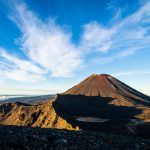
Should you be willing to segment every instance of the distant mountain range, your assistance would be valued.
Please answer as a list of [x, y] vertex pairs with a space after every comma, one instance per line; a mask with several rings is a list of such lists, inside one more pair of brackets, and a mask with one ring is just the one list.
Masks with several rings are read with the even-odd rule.
[[54, 95], [56, 94], [53, 94], [49, 95], [44, 95], [36, 96], [18, 95], [6, 95], [0, 96], [0, 104], [15, 102], [20, 102], [24, 103], [33, 104], [42, 103], [47, 101], [56, 96]]
[[62, 128], [76, 130], [82, 129], [103, 131], [127, 134], [150, 134], [150, 97], [139, 92], [113, 77], [107, 74], [97, 75], [92, 75], [62, 94], [59, 94], [48, 101], [38, 104], [34, 105], [30, 103], [26, 104], [25, 101], [19, 102], [0, 104], [0, 125], [10, 125], [39, 127], [50, 128]]

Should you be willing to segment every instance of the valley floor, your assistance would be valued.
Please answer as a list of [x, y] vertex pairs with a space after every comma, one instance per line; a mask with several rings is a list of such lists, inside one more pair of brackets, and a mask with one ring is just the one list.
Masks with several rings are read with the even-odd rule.
[[73, 131], [58, 129], [48, 129], [27, 127], [7, 126], [0, 126], [0, 149], [3, 150], [56, 150], [150, 150], [150, 139], [143, 138], [131, 136], [125, 136], [107, 133], [104, 133], [92, 131]]

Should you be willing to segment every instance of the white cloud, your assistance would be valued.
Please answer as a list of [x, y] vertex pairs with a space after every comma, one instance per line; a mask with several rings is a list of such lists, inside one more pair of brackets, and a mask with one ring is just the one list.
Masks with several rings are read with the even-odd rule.
[[7, 79], [18, 81], [21, 82], [30, 82], [32, 83], [46, 80], [43, 76], [31, 73], [26, 72], [21, 70], [16, 69], [10, 70], [6, 70], [7, 69], [3, 70], [0, 70], [0, 78], [4, 80], [8, 80]]
[[81, 41], [79, 46], [81, 50], [85, 53], [88, 52], [88, 53], [93, 52], [91, 53], [96, 52], [104, 52], [104, 53], [110, 50], [111, 47], [113, 43], [112, 41], [114, 40], [112, 38], [114, 33], [116, 32], [114, 28], [108, 28], [104, 27], [100, 24], [99, 24], [96, 22], [92, 22], [90, 23], [89, 23], [83, 26], [83, 32], [81, 36]]
[[0, 49], [0, 57], [2, 60], [0, 62], [0, 78], [4, 80], [9, 79], [24, 82], [37, 82], [46, 80], [47, 79], [43, 76], [45, 72], [46, 71], [37, 66], [33, 63], [29, 61], [20, 59], [15, 56], [13, 56], [7, 53], [5, 49], [1, 48]]
[[82, 37], [83, 49], [91, 50], [89, 51], [92, 53], [96, 50], [103, 52], [113, 52], [113, 54], [107, 53], [109, 54], [102, 57], [100, 55], [99, 58], [93, 58], [94, 62], [102, 62], [102, 64], [109, 63], [117, 59], [123, 58], [135, 53], [136, 51], [145, 49], [150, 48], [150, 25], [149, 27], [150, 21], [150, 2], [149, 2], [144, 5], [138, 10], [123, 20], [120, 20], [120, 22], [114, 23], [113, 26], [107, 27], [103, 27], [102, 25], [95, 22], [90, 23], [84, 26], [84, 31]]
[[5, 62], [6, 65], [12, 68], [15, 66], [17, 68], [23, 71], [29, 72], [37, 74], [43, 74], [47, 72], [43, 69], [39, 67], [33, 62], [25, 60], [20, 59], [13, 55], [13, 56], [6, 52], [6, 50], [2, 48], [0, 48], [0, 57], [6, 60], [4, 61], [7, 61], [7, 65]]
[[102, 27], [101, 25], [95, 22], [91, 22], [91, 23], [84, 25], [84, 31], [81, 38], [81, 49], [83, 50], [90, 51], [94, 51], [92, 50], [96, 51], [105, 52], [109, 50], [111, 46], [112, 42], [112, 36], [115, 31], [112, 29]]
[[28, 58], [33, 62], [37, 64], [43, 68], [53, 76], [64, 77], [71, 76], [74, 71], [79, 68], [82, 63], [82, 61], [80, 53], [76, 47], [71, 41], [71, 33], [67, 32], [65, 29], [61, 28], [54, 23], [54, 21], [50, 20], [49, 22], [45, 23], [40, 20], [35, 14], [27, 9], [25, 5], [21, 4], [15, 4], [13, 9], [15, 15], [11, 16], [11, 18], [18, 26], [22, 32], [23, 34], [21, 38], [20, 39], [22, 49]]

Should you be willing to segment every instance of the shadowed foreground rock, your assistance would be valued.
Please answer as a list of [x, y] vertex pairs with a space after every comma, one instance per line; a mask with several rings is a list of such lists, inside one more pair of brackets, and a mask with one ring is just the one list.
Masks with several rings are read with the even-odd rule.
[[3, 150], [54, 150], [52, 149], [61, 150], [121, 150], [149, 150], [150, 148], [150, 139], [139, 138], [137, 137], [124, 136], [112, 134], [96, 132], [92, 131], [70, 131], [66, 130], [50, 129], [44, 128], [46, 129], [38, 128], [27, 127], [7, 126], [0, 126], [0, 149]]

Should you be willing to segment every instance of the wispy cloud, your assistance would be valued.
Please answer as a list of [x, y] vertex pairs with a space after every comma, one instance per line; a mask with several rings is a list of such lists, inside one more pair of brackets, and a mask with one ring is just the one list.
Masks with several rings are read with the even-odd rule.
[[82, 50], [90, 51], [94, 52], [93, 51], [105, 52], [109, 50], [111, 46], [112, 42], [112, 38], [111, 40], [113, 34], [114, 34], [115, 31], [112, 27], [111, 29], [107, 28], [104, 27], [96, 22], [91, 22], [91, 23], [84, 25], [84, 31], [81, 37], [81, 44], [80, 46]]
[[19, 95], [43, 95], [48, 94], [46, 95], [50, 94], [50, 90], [52, 95], [53, 94], [54, 94], [58, 92], [58, 90], [54, 89], [40, 89], [36, 88], [28, 89], [23, 89], [9, 88], [0, 88], [0, 93], [3, 93], [3, 95], [8, 95], [9, 92], [9, 95], [16, 95], [14, 94]]
[[50, 20], [46, 23], [41, 21], [39, 17], [35, 15], [32, 11], [28, 10], [25, 4], [15, 4], [13, 7], [13, 14], [15, 15], [10, 16], [12, 20], [16, 23], [22, 32], [23, 34], [21, 38], [20, 39], [20, 44], [23, 51], [30, 60], [36, 64], [37, 64], [43, 68], [46, 72], [53, 76], [60, 76], [62, 77], [71, 76], [74, 71], [79, 68], [79, 67], [82, 63], [82, 61], [80, 53], [76, 47], [71, 41], [71, 33], [70, 33], [63, 28], [57, 26], [53, 20]]
[[10, 67], [8, 68], [12, 68], [15, 67], [20, 70], [32, 73], [39, 74], [44, 74], [46, 70], [43, 69], [39, 67], [33, 62], [28, 60], [24, 60], [20, 59], [14, 55], [9, 55], [11, 54], [7, 53], [5, 49], [1, 48], [0, 49], [0, 57], [6, 60], [4, 61], [8, 63], [6, 65]]
[[42, 81], [47, 79], [42, 75], [45, 73], [45, 70], [37, 66], [32, 62], [26, 60], [22, 60], [13, 55], [8, 54], [5, 49], [1, 48], [0, 49], [0, 59], [1, 57], [0, 66], [0, 76], [3, 80], [5, 79], [9, 79], [24, 82], [37, 82]]
[[118, 77], [122, 76], [126, 76], [139, 75], [150, 75], [150, 70], [139, 70], [137, 71], [123, 71], [116, 73], [113, 74], [113, 76]]
[[106, 27], [108, 26], [103, 27], [101, 24], [94, 22], [91, 23], [86, 25], [84, 29], [85, 31], [82, 37], [83, 42], [81, 43], [86, 43], [85, 45], [86, 49], [90, 48], [92, 53], [93, 53], [94, 50], [98, 50], [100, 52], [113, 52], [113, 54], [104, 56], [102, 58], [100, 55], [98, 59], [96, 55], [96, 60], [94, 57], [94, 62], [97, 60], [97, 62], [102, 62], [102, 64], [109, 63], [115, 60], [126, 57], [132, 54], [133, 54], [139, 50], [150, 48], [150, 19], [150, 2], [148, 2], [131, 15], [127, 17], [119, 22], [115, 23], [111, 26]]
[[110, 10], [114, 9], [113, 10], [115, 9], [116, 10], [117, 1], [113, 0], [110, 0], [107, 4], [107, 8], [105, 9], [112, 9]]
[[95, 58], [92, 62], [92, 63], [97, 64], [95, 63], [101, 64], [105, 64], [115, 61], [113, 60], [118, 60], [126, 57], [134, 54], [138, 49], [136, 48], [128, 48], [130, 49], [126, 49], [119, 52], [115, 54], [108, 56]]

